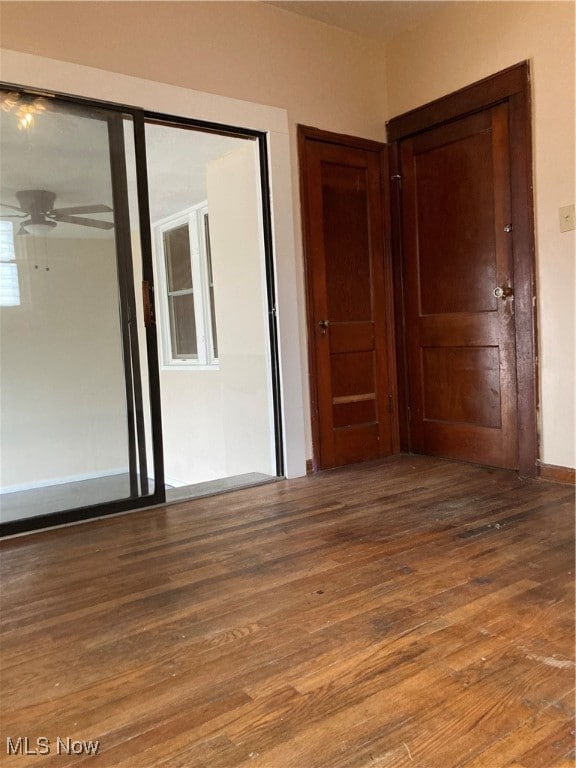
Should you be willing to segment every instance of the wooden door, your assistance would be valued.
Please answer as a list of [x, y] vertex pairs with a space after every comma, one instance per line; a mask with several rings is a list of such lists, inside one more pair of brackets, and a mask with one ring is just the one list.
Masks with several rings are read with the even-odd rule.
[[393, 407], [394, 355], [391, 332], [393, 319], [391, 281], [385, 246], [385, 208], [383, 177], [384, 145], [300, 127], [300, 151], [307, 276], [310, 365], [315, 464], [321, 469], [373, 459], [393, 452], [395, 431]]
[[518, 468], [514, 276], [512, 252], [513, 232], [511, 210], [509, 119], [507, 102], [426, 131], [400, 142], [402, 218], [410, 434], [412, 451], [509, 468]]

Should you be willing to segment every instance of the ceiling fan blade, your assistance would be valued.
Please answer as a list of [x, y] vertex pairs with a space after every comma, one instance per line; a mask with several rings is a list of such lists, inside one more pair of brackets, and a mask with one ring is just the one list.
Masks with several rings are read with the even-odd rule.
[[114, 223], [94, 220], [87, 218], [63, 215], [59, 215], [52, 218], [57, 222], [61, 222], [102, 229], [111, 229], [114, 227]]
[[59, 208], [54, 209], [49, 212], [50, 216], [55, 215], [62, 215], [88, 213], [105, 213], [112, 212], [113, 209], [106, 205], [102, 204], [93, 204], [95, 205], [77, 206], [75, 207]]
[[7, 208], [17, 211], [21, 212], [23, 215], [27, 215], [23, 210], [22, 208], [0, 202], [0, 206]]
[[29, 231], [25, 229], [25, 225], [31, 223], [30, 219], [29, 221], [21, 223], [19, 229], [16, 233], [17, 236], [30, 235]]
[[26, 213], [16, 214], [6, 214], [0, 213], [0, 218], [2, 219], [15, 218], [26, 218], [27, 214]]

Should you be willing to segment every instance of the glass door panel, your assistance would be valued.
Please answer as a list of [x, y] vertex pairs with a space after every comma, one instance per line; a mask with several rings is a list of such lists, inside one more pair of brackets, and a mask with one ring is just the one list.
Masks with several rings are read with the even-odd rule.
[[166, 497], [170, 501], [268, 481], [278, 475], [272, 380], [272, 345], [270, 340], [259, 145], [254, 137], [196, 129], [190, 125], [150, 120], [145, 125], [149, 198], [154, 257], [156, 314], [161, 351], [160, 381]]
[[140, 374], [147, 365], [144, 336], [136, 321], [141, 317], [140, 291], [135, 288], [134, 271], [141, 270], [135, 173], [127, 169], [126, 154], [134, 153], [132, 118], [120, 112], [3, 90], [0, 117], [0, 313], [1, 411], [0, 519], [2, 523], [124, 500], [136, 500], [154, 493], [147, 376]]

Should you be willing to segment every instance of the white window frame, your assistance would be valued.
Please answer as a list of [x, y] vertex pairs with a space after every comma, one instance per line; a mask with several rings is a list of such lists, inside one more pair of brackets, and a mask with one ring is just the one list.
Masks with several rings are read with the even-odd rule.
[[[214, 353], [214, 330], [212, 326], [209, 280], [208, 258], [206, 245], [204, 220], [208, 213], [208, 202], [204, 201], [179, 213], [153, 223], [153, 239], [157, 289], [156, 309], [160, 320], [160, 340], [162, 355], [162, 369], [167, 370], [219, 370], [219, 359]], [[197, 345], [197, 357], [184, 359], [173, 356], [172, 341], [164, 240], [164, 235], [167, 231], [188, 225], [190, 245], [191, 265]]]

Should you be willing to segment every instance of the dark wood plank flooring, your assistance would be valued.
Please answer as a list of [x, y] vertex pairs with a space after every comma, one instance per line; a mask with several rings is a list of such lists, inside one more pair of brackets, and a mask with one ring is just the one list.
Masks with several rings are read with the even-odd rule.
[[[539, 481], [521, 480], [513, 473], [421, 457], [402, 457], [174, 505], [8, 540], [2, 542], [2, 667], [0, 765], [142, 768], [518, 768], [568, 768], [574, 761], [574, 488]], [[98, 755], [66, 754], [66, 749], [84, 750], [82, 740], [100, 741]], [[39, 736], [42, 754], [10, 755], [8, 750], [35, 752]]]

